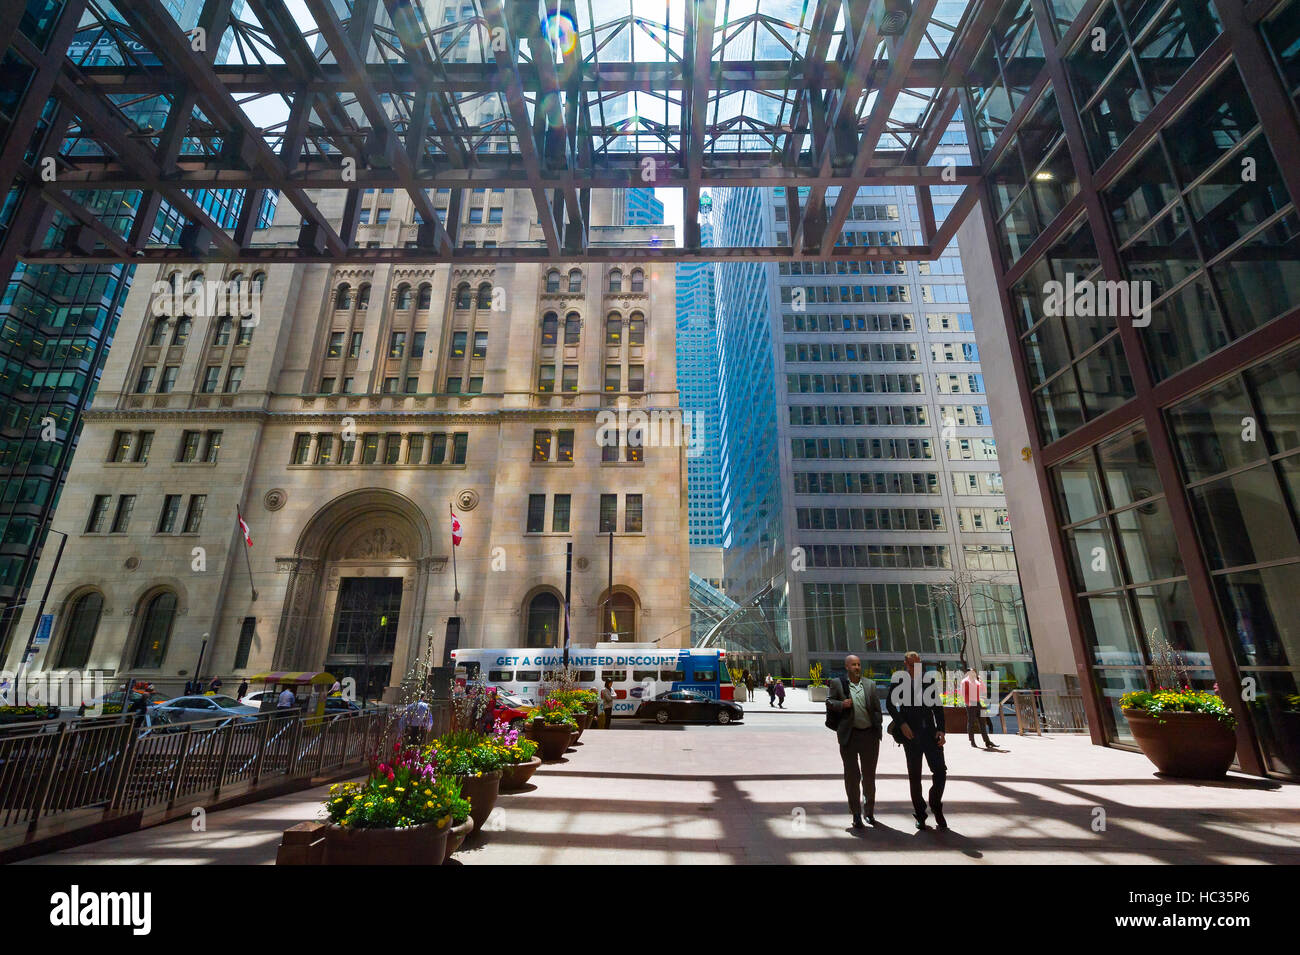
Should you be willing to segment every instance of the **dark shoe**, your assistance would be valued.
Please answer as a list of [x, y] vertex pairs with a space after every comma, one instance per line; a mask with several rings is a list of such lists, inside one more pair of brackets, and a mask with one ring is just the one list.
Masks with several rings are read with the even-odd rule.
[[970, 742], [970, 746], [974, 748], [978, 748], [976, 743], [971, 738]]
[[991, 750], [1001, 748], [996, 744], [989, 742], [986, 744], [986, 748]]
[[863, 821], [861, 817], [854, 815], [852, 823], [852, 829], [861, 829], [865, 828]]
[[929, 828], [926, 822], [925, 817], [917, 817], [915, 822], [916, 830], [924, 830]]
[[877, 823], [872, 814], [867, 814], [866, 818], [866, 822], [872, 827], [876, 827]]
[[947, 831], [948, 827], [946, 820], [942, 812], [936, 810], [935, 814], [936, 828], [941, 831]]

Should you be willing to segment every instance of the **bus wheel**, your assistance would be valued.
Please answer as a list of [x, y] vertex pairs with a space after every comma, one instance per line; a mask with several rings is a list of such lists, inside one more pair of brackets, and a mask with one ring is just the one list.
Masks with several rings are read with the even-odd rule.
[[655, 717], [656, 722], [660, 724], [666, 724], [669, 720], [669, 712], [665, 709], [661, 709], [656, 712]]
[[717, 722], [721, 725], [727, 725], [731, 720], [731, 715], [729, 711], [725, 709], [720, 709], [717, 715]]

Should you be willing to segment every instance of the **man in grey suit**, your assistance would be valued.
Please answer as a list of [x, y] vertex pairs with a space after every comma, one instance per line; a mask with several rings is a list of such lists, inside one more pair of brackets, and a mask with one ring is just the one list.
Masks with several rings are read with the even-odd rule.
[[872, 680], [862, 678], [862, 663], [856, 655], [848, 655], [845, 660], [847, 678], [835, 678], [829, 681], [827, 707], [828, 725], [835, 725], [843, 766], [845, 787], [855, 829], [863, 828], [863, 800], [865, 796], [865, 818], [874, 826], [875, 777], [883, 724], [881, 705]]

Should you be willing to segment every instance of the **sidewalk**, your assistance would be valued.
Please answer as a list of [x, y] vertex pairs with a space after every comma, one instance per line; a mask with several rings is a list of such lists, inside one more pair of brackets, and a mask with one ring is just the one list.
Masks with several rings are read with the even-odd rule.
[[[914, 831], [902, 750], [887, 743], [880, 750], [877, 804], [878, 828], [855, 834], [846, 827], [849, 821], [835, 740], [813, 714], [794, 714], [773, 720], [761, 716], [728, 727], [619, 723], [612, 732], [589, 731], [564, 761], [543, 766], [527, 792], [501, 797], [494, 831], [474, 834], [457, 858], [464, 864], [637, 864], [850, 863], [962, 864], [1001, 863], [1300, 864], [1300, 786], [1235, 775], [1223, 782], [1195, 783], [1160, 779], [1142, 755], [1098, 747], [1079, 737], [1000, 737], [1005, 752], [989, 752], [956, 740], [946, 748], [949, 775], [945, 805], [951, 832]], [[324, 788], [207, 815], [205, 832], [193, 832], [189, 819], [31, 860], [30, 864], [272, 864], [283, 828], [317, 817]]]

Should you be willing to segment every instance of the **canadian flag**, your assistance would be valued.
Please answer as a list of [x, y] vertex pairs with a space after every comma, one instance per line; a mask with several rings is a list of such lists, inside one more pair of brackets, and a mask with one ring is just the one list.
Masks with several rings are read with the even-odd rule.
[[451, 527], [453, 546], [459, 546], [462, 541], [462, 526], [460, 521], [453, 511], [451, 513]]
[[237, 509], [237, 520], [247, 546], [250, 547], [253, 545], [250, 528], [244, 520], [238, 508]]

